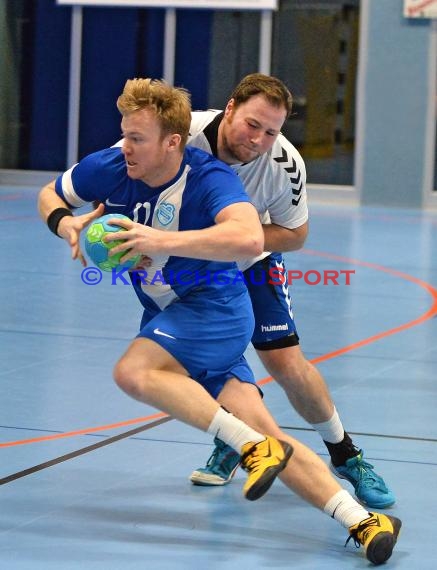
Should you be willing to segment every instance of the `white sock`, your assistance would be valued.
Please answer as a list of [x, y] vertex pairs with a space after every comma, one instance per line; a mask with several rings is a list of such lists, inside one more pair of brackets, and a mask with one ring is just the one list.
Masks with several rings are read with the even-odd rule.
[[326, 504], [324, 508], [324, 512], [333, 518], [343, 526], [348, 529], [352, 526], [371, 516], [369, 512], [352, 497], [349, 492], [345, 490], [341, 490], [334, 495]]
[[266, 437], [248, 426], [243, 422], [222, 408], [220, 407], [207, 430], [208, 433], [222, 440], [236, 451], [241, 454], [242, 446], [249, 442], [257, 443], [266, 439]]
[[313, 428], [319, 433], [323, 440], [333, 444], [340, 443], [344, 438], [344, 429], [341, 421], [337, 412], [336, 408], [334, 408], [334, 412], [330, 420], [320, 423], [312, 424]]

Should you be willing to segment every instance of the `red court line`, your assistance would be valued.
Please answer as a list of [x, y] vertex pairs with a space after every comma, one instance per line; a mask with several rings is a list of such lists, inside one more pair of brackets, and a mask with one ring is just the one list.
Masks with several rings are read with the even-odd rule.
[[0, 448], [27, 444], [60, 439], [79, 435], [83, 435], [92, 433], [126, 426], [166, 417], [168, 414], [160, 412], [144, 417], [136, 418], [117, 423], [83, 429], [44, 436], [10, 442], [0, 443]]
[[[432, 297], [433, 303], [430, 309], [417, 318], [401, 325], [381, 332], [372, 336], [339, 349], [310, 360], [314, 364], [326, 361], [382, 339], [402, 331], [416, 326], [437, 315], [437, 289], [428, 283], [403, 272], [377, 264], [371, 263], [314, 250], [304, 249], [300, 253], [313, 256], [322, 257], [336, 261], [355, 265], [380, 271], [411, 282], [425, 289]], [[268, 377], [259, 381], [257, 385], [264, 385], [272, 381], [273, 377]]]
[[[326, 354], [310, 360], [314, 364], [328, 360], [392, 335], [420, 324], [437, 315], [437, 289], [431, 285], [421, 280], [403, 272], [380, 265], [318, 251], [303, 249], [301, 253], [325, 258], [340, 262], [361, 266], [387, 273], [394, 276], [411, 282], [418, 285], [427, 291], [433, 299], [433, 303], [430, 309], [417, 318], [401, 325], [387, 330], [367, 338]], [[54, 440], [101, 431], [107, 430], [148, 421], [167, 416], [164, 412], [160, 412], [149, 416], [133, 419], [122, 422], [56, 434], [9, 442], [0, 443], [0, 448], [22, 445], [44, 441]], [[261, 386], [269, 383], [274, 379], [270, 376], [256, 382]]]

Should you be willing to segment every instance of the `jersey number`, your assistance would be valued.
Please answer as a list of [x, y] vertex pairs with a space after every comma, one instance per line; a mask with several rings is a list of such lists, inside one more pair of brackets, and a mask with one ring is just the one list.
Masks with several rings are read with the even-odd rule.
[[146, 225], [149, 219], [151, 211], [151, 205], [148, 201], [143, 203], [137, 203], [134, 209], [133, 216], [133, 220], [134, 222], [138, 222], [140, 208], [144, 208], [145, 212], [144, 214], [145, 218], [143, 224]]

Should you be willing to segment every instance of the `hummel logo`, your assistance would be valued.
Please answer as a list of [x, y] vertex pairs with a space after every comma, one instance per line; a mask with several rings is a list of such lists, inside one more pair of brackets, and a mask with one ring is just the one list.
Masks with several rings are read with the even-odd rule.
[[173, 336], [159, 330], [159, 328], [155, 328], [153, 331], [154, 334], [163, 336], [176, 340], [176, 337]]
[[110, 207], [122, 207], [126, 206], [126, 204], [112, 203], [108, 197], [105, 202], [106, 205]]

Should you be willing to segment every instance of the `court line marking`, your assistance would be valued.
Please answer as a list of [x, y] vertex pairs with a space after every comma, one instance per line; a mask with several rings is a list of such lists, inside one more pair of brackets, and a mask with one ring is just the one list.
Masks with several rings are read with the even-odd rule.
[[[398, 326], [376, 334], [336, 350], [317, 357], [310, 360], [311, 363], [316, 364], [323, 362], [370, 344], [379, 340], [421, 324], [437, 315], [437, 289], [430, 284], [422, 280], [412, 276], [404, 272], [370, 262], [365, 262], [355, 259], [313, 250], [303, 249], [301, 253], [314, 256], [321, 257], [336, 261], [355, 265], [380, 271], [411, 282], [421, 287], [427, 291], [433, 299], [433, 303], [430, 309], [415, 319]], [[258, 382], [259, 385], [264, 385], [273, 380], [271, 376]]]
[[148, 416], [136, 418], [116, 423], [100, 426], [59, 433], [43, 436], [10, 442], [0, 443], [0, 448], [27, 444], [60, 439], [80, 435], [85, 435], [100, 431], [109, 430], [145, 422], [156, 419], [169, 417], [166, 413], [160, 412]]
[[[429, 293], [433, 300], [431, 308], [417, 318], [398, 326], [376, 334], [336, 350], [310, 360], [311, 363], [315, 364], [329, 360], [397, 333], [421, 324], [437, 315], [437, 289], [430, 284], [422, 280], [412, 276], [404, 272], [377, 264], [310, 249], [304, 249], [300, 252], [306, 255], [321, 257], [336, 261], [355, 265], [372, 269], [386, 273], [398, 278], [400, 278], [418, 285]], [[112, 429], [151, 420], [157, 418], [164, 418], [169, 417], [163, 412], [148, 416], [129, 420], [117, 423], [83, 429], [27, 439], [0, 443], [0, 448], [10, 447], [64, 438], [93, 433], [94, 432]], [[257, 382], [260, 387], [273, 381], [273, 377], [269, 376]]]
[[171, 420], [172, 416], [167, 416], [153, 422], [143, 425], [100, 441], [96, 443], [74, 451], [45, 462], [7, 476], [0, 479], [0, 486], [11, 482], [34, 473], [61, 463], [97, 449], [113, 443], [162, 424]]
[[[385, 434], [365, 432], [356, 432], [348, 431], [349, 435], [377, 438], [390, 439], [397, 440], [418, 442], [429, 443], [437, 443], [437, 438], [413, 436], [408, 436]], [[314, 433], [314, 428], [309, 428], [293, 426], [286, 426], [282, 425], [278, 426], [283, 430], [298, 431], [305, 432]]]

